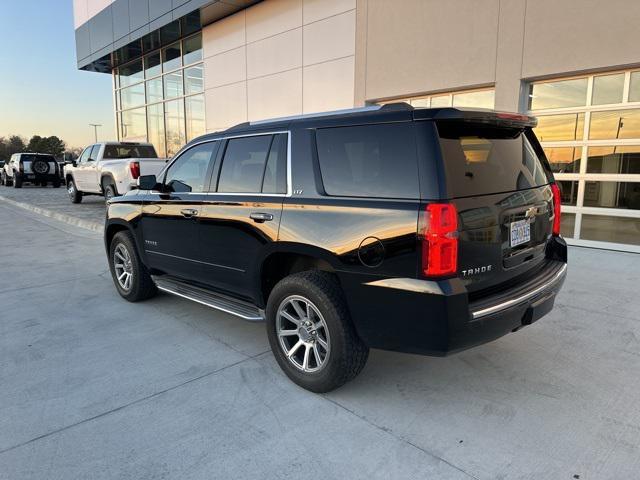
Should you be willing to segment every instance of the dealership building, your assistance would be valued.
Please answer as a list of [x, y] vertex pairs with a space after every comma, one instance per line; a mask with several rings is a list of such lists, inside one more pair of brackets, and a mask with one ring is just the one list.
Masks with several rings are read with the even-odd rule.
[[571, 244], [640, 252], [640, 27], [640, 0], [142, 0], [73, 0], [78, 68], [112, 75], [116, 129], [119, 140], [151, 141], [161, 155], [171, 156], [190, 139], [246, 121], [401, 101], [420, 107], [455, 107], [490, 108], [534, 114], [540, 120], [536, 132], [562, 187], [564, 210], [561, 229]]

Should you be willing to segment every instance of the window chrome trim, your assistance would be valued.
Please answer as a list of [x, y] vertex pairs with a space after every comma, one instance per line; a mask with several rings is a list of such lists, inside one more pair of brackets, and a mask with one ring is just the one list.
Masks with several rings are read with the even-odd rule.
[[192, 148], [203, 144], [232, 139], [259, 136], [287, 134], [287, 192], [283, 194], [281, 193], [266, 193], [258, 192], [254, 193], [246, 192], [181, 192], [181, 195], [197, 195], [220, 196], [250, 196], [273, 197], [292, 197], [292, 191], [291, 152], [291, 130], [278, 130], [280, 131], [259, 132], [247, 134], [229, 135], [217, 138], [203, 140], [186, 146], [176, 153], [174, 157], [158, 174], [157, 178], [161, 178], [166, 172], [181, 156]]
[[544, 284], [520, 296], [498, 304], [472, 312], [472, 318], [475, 320], [501, 311], [525, 302], [537, 295], [552, 287], [565, 275], [567, 268], [566, 262], [555, 275], [553, 278]]

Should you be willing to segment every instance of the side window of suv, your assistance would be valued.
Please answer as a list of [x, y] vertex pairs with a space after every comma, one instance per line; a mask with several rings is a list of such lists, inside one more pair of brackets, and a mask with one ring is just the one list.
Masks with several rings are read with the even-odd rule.
[[317, 130], [316, 136], [319, 162], [324, 189], [328, 195], [334, 196], [413, 199], [419, 198], [418, 165], [416, 146], [412, 124], [405, 123], [382, 124], [348, 127], [336, 127]]
[[[221, 168], [217, 191], [224, 193], [261, 193], [267, 163], [267, 159], [274, 136], [269, 135], [234, 138], [228, 141]], [[277, 166], [273, 165], [272, 169], [275, 176]], [[267, 186], [272, 189], [277, 187]], [[277, 163], [276, 157], [273, 163]]]
[[168, 168], [164, 182], [166, 190], [170, 192], [183, 193], [187, 192], [194, 193], [200, 193], [204, 192], [207, 179], [207, 173], [212, 157], [216, 142], [210, 142], [195, 146], [186, 151]]

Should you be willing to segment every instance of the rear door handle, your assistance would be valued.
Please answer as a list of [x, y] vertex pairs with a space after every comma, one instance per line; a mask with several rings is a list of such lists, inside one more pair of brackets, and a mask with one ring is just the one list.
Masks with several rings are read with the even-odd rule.
[[268, 221], [272, 221], [274, 217], [273, 215], [269, 213], [254, 212], [250, 214], [250, 218], [254, 220], [257, 223], [262, 223]]
[[198, 214], [198, 210], [194, 209], [183, 209], [182, 208], [181, 213], [184, 217], [189, 218], [196, 216]]

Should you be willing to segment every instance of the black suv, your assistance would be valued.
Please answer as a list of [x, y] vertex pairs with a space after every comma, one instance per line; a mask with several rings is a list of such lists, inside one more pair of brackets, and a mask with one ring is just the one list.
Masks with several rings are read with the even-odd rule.
[[518, 114], [452, 109], [415, 109], [403, 103], [348, 111], [246, 123], [218, 133], [203, 136], [187, 144], [158, 176], [140, 177], [138, 190], [110, 200], [104, 237], [111, 271], [118, 293], [130, 302], [150, 298], [159, 289], [249, 320], [265, 320], [270, 344], [279, 365], [294, 382], [317, 393], [332, 390], [353, 378], [363, 369], [370, 347], [430, 355], [444, 355], [487, 342], [532, 323], [550, 311], [566, 275], [567, 247], [560, 235], [560, 192], [533, 131], [536, 119]]

